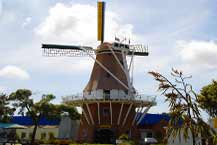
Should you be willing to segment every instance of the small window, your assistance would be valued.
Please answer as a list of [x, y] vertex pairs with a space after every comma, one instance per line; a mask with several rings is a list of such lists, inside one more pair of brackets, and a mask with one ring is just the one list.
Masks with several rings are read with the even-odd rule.
[[128, 94], [128, 90], [126, 90], [124, 91], [127, 96]]
[[103, 116], [109, 116], [110, 115], [110, 111], [109, 108], [103, 108]]
[[41, 140], [47, 139], [46, 138], [46, 133], [41, 133]]
[[27, 133], [23, 132], [21, 134], [21, 139], [22, 139], [26, 138], [26, 134]]
[[31, 139], [33, 134], [31, 133], [29, 133], [29, 139]]

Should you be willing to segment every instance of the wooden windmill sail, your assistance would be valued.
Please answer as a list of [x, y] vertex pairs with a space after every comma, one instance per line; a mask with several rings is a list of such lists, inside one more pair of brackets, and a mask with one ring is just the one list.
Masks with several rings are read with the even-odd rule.
[[[82, 115], [81, 122], [78, 133], [78, 140], [85, 142], [113, 143], [112, 140], [117, 136], [138, 125], [141, 120], [150, 108], [151, 106], [155, 105], [154, 99], [149, 97], [144, 98], [139, 94], [135, 90], [132, 83], [130, 73], [134, 56], [148, 56], [148, 51], [146, 47], [142, 45], [132, 45], [116, 41], [112, 43], [104, 42], [104, 34], [105, 2], [98, 2], [98, 40], [102, 43], [95, 49], [90, 46], [59, 45], [57, 44], [42, 44], [43, 52], [44, 56], [88, 56], [95, 61], [90, 78], [86, 86], [83, 90], [82, 96], [75, 95], [64, 98], [63, 102], [82, 107]], [[109, 132], [103, 129], [106, 125], [109, 126]], [[131, 57], [130, 61], [128, 64], [126, 58], [127, 56]], [[102, 136], [103, 132], [109, 134], [106, 139], [106, 135]], [[136, 112], [135, 108], [140, 108]], [[86, 136], [86, 140], [83, 140], [84, 136]], [[85, 131], [87, 135], [83, 135]], [[123, 126], [127, 126], [124, 129]]]

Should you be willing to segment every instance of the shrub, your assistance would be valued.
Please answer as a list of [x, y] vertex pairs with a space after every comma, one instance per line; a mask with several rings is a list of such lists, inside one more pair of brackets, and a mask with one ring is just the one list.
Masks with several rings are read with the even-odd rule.
[[127, 134], [123, 134], [118, 138], [121, 140], [128, 140], [129, 138]]

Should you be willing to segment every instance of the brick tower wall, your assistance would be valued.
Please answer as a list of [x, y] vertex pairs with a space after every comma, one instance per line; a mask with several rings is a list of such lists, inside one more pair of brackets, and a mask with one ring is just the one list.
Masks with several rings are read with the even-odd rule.
[[[132, 139], [137, 140], [141, 137], [140, 136], [139, 131], [135, 125], [132, 126], [132, 122], [134, 118], [135, 114], [135, 106], [132, 106], [131, 110], [128, 116], [125, 124], [123, 126], [124, 119], [127, 113], [127, 111], [130, 106], [130, 104], [124, 104], [123, 109], [120, 120], [120, 124], [118, 126], [118, 119], [121, 107], [121, 103], [112, 103], [112, 126], [111, 123], [111, 118], [110, 114], [108, 115], [103, 114], [103, 109], [105, 108], [109, 108], [110, 110], [110, 103], [100, 103], [100, 123], [99, 125], [98, 116], [98, 107], [97, 103], [92, 103], [94, 104], [89, 104], [90, 111], [94, 121], [94, 124], [91, 123], [91, 119], [87, 109], [86, 105], [83, 106], [84, 111], [85, 111], [90, 123], [90, 125], [88, 125], [88, 123], [85, 118], [83, 113], [81, 118], [82, 122], [80, 125], [78, 133], [77, 140], [80, 142], [90, 142], [90, 143], [94, 142], [94, 134], [96, 130], [102, 128], [107, 127], [110, 129], [114, 130], [116, 138], [125, 133], [131, 134], [131, 135]], [[130, 132], [131, 129], [131, 133]]]

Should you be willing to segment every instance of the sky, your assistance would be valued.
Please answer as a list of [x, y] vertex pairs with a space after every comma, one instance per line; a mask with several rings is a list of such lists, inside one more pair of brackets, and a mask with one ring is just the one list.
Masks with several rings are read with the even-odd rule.
[[[34, 99], [39, 100], [42, 94], [53, 93], [56, 97], [55, 103], [61, 103], [61, 97], [82, 92], [89, 79], [92, 68], [94, 62], [89, 57], [46, 57], [42, 56], [41, 43], [49, 43], [83, 45], [91, 46], [96, 48], [99, 43], [97, 40], [97, 0], [4, 0], [0, 0], [0, 92], [9, 93], [21, 88], [31, 89], [34, 94]], [[120, 38], [130, 38], [132, 44], [141, 44], [148, 45], [149, 51], [149, 56], [145, 57], [136, 57], [134, 63], [134, 86], [139, 93], [157, 96], [157, 106], [151, 108], [150, 112], [159, 113], [168, 111], [168, 107], [163, 98], [157, 90], [157, 82], [147, 73], [150, 71], [157, 71], [170, 78], [170, 73], [172, 68], [183, 70], [184, 74], [194, 76], [189, 81], [197, 93], [204, 86], [210, 83], [213, 79], [217, 79], [217, 1], [209, 0], [184, 0], [180, 1], [168, 0], [137, 0], [133, 1], [129, 0], [106, 0], [106, 6], [105, 29], [105, 41], [112, 42], [117, 35]]]

